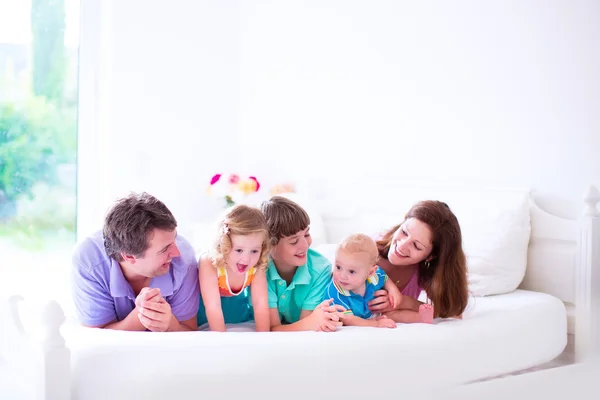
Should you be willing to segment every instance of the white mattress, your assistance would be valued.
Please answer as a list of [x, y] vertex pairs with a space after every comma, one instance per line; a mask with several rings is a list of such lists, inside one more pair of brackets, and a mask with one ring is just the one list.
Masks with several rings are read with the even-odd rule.
[[[225, 392], [230, 397], [256, 392], [275, 394], [285, 390], [286, 396], [300, 398], [333, 385], [348, 393], [380, 391], [389, 394], [397, 381], [403, 391], [415, 388], [457, 384], [528, 368], [549, 361], [559, 355], [567, 345], [567, 320], [565, 307], [561, 301], [546, 294], [518, 290], [510, 294], [473, 299], [463, 320], [436, 321], [434, 325], [418, 324], [399, 324], [396, 329], [345, 327], [335, 333], [299, 332], [273, 333], [242, 332], [248, 327], [239, 326], [230, 333], [198, 332], [174, 333], [125, 332], [70, 328], [63, 330], [68, 346], [72, 349], [74, 399], [124, 399], [131, 398], [158, 399], [171, 398], [174, 388], [181, 399]], [[388, 382], [385, 386], [375, 383]]]

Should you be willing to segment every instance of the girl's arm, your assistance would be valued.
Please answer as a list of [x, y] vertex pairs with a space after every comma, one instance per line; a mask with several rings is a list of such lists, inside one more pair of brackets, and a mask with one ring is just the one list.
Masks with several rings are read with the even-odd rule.
[[266, 274], [264, 270], [258, 270], [253, 279], [251, 286], [251, 292], [252, 304], [254, 311], [254, 316], [257, 332], [270, 332], [270, 313], [268, 299], [268, 292]]
[[222, 311], [220, 295], [218, 287], [218, 281], [216, 268], [213, 265], [211, 260], [207, 258], [202, 258], [199, 265], [199, 282], [202, 299], [205, 307], [208, 322], [210, 330], [213, 331], [225, 332], [226, 331], [223, 313]]
[[271, 331], [277, 331], [281, 332], [290, 331], [299, 331], [318, 330], [313, 322], [312, 324], [312, 318], [308, 318], [312, 313], [312, 311], [301, 310], [300, 320], [290, 324], [281, 324], [278, 308], [270, 308], [270, 317]]

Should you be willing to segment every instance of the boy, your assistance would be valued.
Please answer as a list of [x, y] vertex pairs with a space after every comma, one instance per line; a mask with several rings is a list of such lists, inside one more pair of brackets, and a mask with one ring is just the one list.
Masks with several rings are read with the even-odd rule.
[[298, 204], [282, 196], [275, 196], [261, 204], [261, 209], [266, 217], [272, 248], [267, 271], [268, 291], [268, 298], [270, 310], [271, 331], [304, 331], [308, 330], [333, 332], [341, 325], [340, 318], [343, 307], [330, 305], [331, 300], [322, 301], [322, 295], [331, 277], [331, 263], [323, 256], [310, 248], [312, 241], [310, 234], [310, 219], [306, 211]]

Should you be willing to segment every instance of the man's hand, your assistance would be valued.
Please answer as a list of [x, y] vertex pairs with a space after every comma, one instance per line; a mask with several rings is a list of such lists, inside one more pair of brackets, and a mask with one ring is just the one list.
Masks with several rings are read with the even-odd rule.
[[140, 292], [136, 298], [135, 302], [136, 308], [140, 309], [142, 301], [158, 301], [161, 297], [159, 288], [154, 288], [144, 287]]
[[161, 295], [157, 295], [158, 299], [154, 298], [142, 301], [138, 316], [142, 324], [149, 330], [155, 332], [166, 332], [177, 321], [173, 314], [172, 315], [171, 307], [164, 299]]

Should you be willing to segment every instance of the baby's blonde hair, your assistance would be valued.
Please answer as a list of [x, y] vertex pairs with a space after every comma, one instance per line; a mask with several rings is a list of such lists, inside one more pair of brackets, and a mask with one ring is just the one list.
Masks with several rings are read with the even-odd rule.
[[347, 252], [351, 254], [363, 253], [368, 256], [370, 266], [376, 265], [379, 259], [378, 249], [375, 240], [366, 234], [356, 233], [348, 236], [343, 239], [338, 246], [336, 252], [343, 251]]
[[229, 208], [219, 220], [217, 225], [218, 233], [211, 249], [210, 256], [212, 262], [215, 267], [225, 267], [227, 257], [232, 248], [231, 235], [248, 235], [256, 233], [262, 233], [264, 238], [262, 244], [260, 256], [256, 266], [257, 269], [266, 269], [268, 263], [269, 245], [269, 234], [265, 217], [263, 213], [257, 208], [242, 204], [238, 204]]

